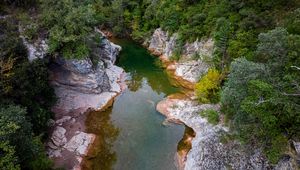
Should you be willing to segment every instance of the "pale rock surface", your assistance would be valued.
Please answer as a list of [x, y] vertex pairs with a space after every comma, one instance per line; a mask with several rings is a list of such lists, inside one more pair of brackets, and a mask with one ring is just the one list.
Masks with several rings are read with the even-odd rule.
[[202, 76], [207, 73], [207, 72], [210, 67], [209, 65], [201, 60], [192, 60], [190, 61], [175, 63], [175, 75], [183, 78], [183, 79], [193, 83], [197, 83]]
[[[210, 67], [210, 65], [204, 61], [211, 60], [213, 52], [214, 42], [210, 37], [209, 39], [200, 41], [196, 40], [195, 42], [191, 43], [186, 43], [183, 47], [181, 58], [178, 62], [173, 62], [171, 67], [173, 67], [175, 71], [175, 75], [180, 77], [183, 79], [192, 83], [196, 83], [201, 77], [201, 76], [205, 74]], [[148, 49], [155, 55], [159, 56], [164, 60], [169, 61], [173, 54], [176, 47], [176, 42], [178, 38], [178, 34], [176, 33], [169, 37], [168, 33], [164, 31], [160, 28], [157, 28], [154, 32], [149, 43]], [[194, 56], [198, 56], [196, 60]]]
[[65, 144], [66, 144], [67, 140], [65, 135], [66, 131], [67, 130], [62, 127], [58, 126], [57, 126], [54, 131], [51, 137], [51, 140], [55, 146], [61, 147], [62, 146]]
[[[55, 167], [63, 167], [66, 169], [80, 169], [80, 164], [83, 158], [83, 156], [87, 154], [89, 145], [93, 142], [96, 135], [85, 133], [85, 117], [84, 113], [90, 109], [95, 110], [100, 110], [113, 100], [112, 99], [121, 91], [120, 83], [121, 81], [121, 77], [124, 73], [123, 69], [114, 65], [116, 58], [122, 48], [106, 39], [104, 36], [99, 44], [94, 47], [91, 55], [98, 57], [98, 63], [94, 64], [92, 62], [88, 57], [80, 60], [76, 59], [65, 59], [61, 57], [56, 57], [49, 70], [50, 74], [50, 83], [53, 87], [58, 100], [52, 110], [55, 114], [56, 120], [49, 121], [49, 126], [53, 130], [47, 143], [47, 154], [55, 161]], [[45, 39], [30, 43], [26, 38], [21, 36], [22, 40], [28, 51], [28, 60], [32, 61], [39, 58], [43, 58], [46, 56], [48, 47]]]
[[72, 137], [69, 141], [64, 147], [65, 148], [70, 151], [77, 153], [75, 154], [80, 156], [85, 155], [86, 155], [87, 150], [89, 145], [93, 140], [95, 135], [89, 134], [82, 132], [77, 131], [75, 136]]
[[199, 113], [205, 110], [210, 109], [217, 111], [219, 111], [219, 105], [207, 104], [199, 104], [193, 101], [168, 98], [158, 103], [157, 110], [167, 116], [167, 119], [174, 120], [179, 120], [194, 130], [196, 134], [195, 138], [192, 141], [192, 147], [187, 156], [184, 170], [209, 170], [244, 169], [250, 170], [255, 169], [267, 170], [269, 169], [296, 170], [297, 168], [292, 159], [283, 159], [275, 166], [270, 165], [260, 149], [247, 150], [238, 141], [230, 141], [226, 143], [221, 143], [221, 135], [229, 133], [228, 128], [221, 125], [213, 125], [208, 122], [206, 118], [201, 117]]

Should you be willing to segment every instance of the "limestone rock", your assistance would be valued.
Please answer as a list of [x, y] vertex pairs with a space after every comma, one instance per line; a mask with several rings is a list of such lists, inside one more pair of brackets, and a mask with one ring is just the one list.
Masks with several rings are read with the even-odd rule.
[[64, 123], [69, 121], [70, 119], [71, 121], [71, 116], [62, 116], [64, 117], [56, 121], [56, 124], [61, 125]]
[[150, 44], [148, 49], [155, 55], [161, 55], [163, 54], [166, 47], [166, 43], [168, 40], [168, 34], [165, 32], [160, 28], [159, 28], [155, 30], [150, 41]]
[[208, 109], [219, 110], [219, 105], [205, 104], [200, 105], [192, 101], [186, 100], [168, 98], [158, 103], [157, 110], [167, 116], [167, 119], [177, 119], [193, 129], [195, 131], [196, 135], [192, 142], [192, 147], [187, 156], [185, 164], [185, 170], [203, 169], [208, 170], [213, 170], [218, 169], [222, 170], [229, 169], [260, 169], [265, 170], [269, 169], [284, 170], [296, 170], [297, 168], [295, 161], [290, 158], [282, 158], [276, 166], [270, 165], [260, 148], [248, 150], [237, 141], [230, 141], [226, 143], [222, 143], [220, 139], [223, 134], [229, 133], [228, 128], [221, 125], [212, 125], [204, 118], [199, 115], [200, 112]]
[[187, 58], [192, 59], [193, 55], [198, 54], [203, 61], [204, 57], [211, 57], [213, 52], [214, 43], [212, 39], [210, 37], [209, 39], [200, 41], [196, 40], [195, 42], [190, 43], [186, 43], [183, 48], [183, 54], [182, 52], [183, 57]]
[[298, 156], [300, 156], [300, 142], [297, 142], [293, 141], [293, 144], [295, 149]]
[[64, 127], [57, 126], [54, 131], [51, 137], [51, 139], [53, 143], [54, 144], [59, 147], [64, 145], [67, 141], [65, 134], [66, 133], [66, 129], [62, 128]]
[[[177, 62], [173, 62], [173, 65], [168, 67], [170, 68], [173, 67], [175, 71], [175, 75], [183, 79], [192, 83], [196, 83], [201, 77], [203, 75], [206, 73], [210, 66], [209, 64], [204, 61], [211, 60], [213, 52], [214, 42], [210, 37], [209, 39], [200, 41], [196, 40], [197, 41], [191, 43], [187, 43], [182, 47], [178, 47], [183, 49], [181, 55], [181, 59]], [[149, 47], [148, 48], [154, 55], [158, 55], [163, 60], [169, 61], [173, 55], [178, 45], [177, 44], [178, 34], [176, 33], [169, 37], [168, 33], [164, 31], [160, 28], [157, 28], [154, 32], [151, 38]], [[194, 57], [197, 56], [197, 58]]]
[[197, 83], [202, 76], [207, 73], [208, 70], [210, 66], [206, 63], [200, 60], [197, 61], [193, 60], [191, 61], [175, 63], [175, 75], [179, 76], [188, 81], [193, 83]]
[[82, 132], [75, 132], [78, 134], [74, 136], [70, 139], [70, 141], [63, 147], [70, 151], [76, 153], [76, 155], [86, 155], [89, 144], [92, 143], [93, 139], [95, 138], [93, 134], [89, 134]]

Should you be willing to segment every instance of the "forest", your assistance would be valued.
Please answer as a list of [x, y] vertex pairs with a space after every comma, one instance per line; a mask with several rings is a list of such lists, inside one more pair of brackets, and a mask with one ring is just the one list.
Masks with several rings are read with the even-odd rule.
[[[215, 44], [212, 63], [214, 67], [197, 83], [195, 90], [199, 103], [221, 103], [227, 126], [229, 126], [233, 137], [249, 147], [261, 147], [271, 163], [277, 163], [287, 149], [290, 140], [299, 140], [300, 134], [300, 1], [295, 0], [154, 0], [11, 0], [3, 0], [0, 5], [0, 15], [9, 18], [0, 20], [0, 156], [0, 166], [2, 170], [21, 169], [51, 169], [53, 163], [47, 158], [43, 144], [47, 136], [47, 121], [54, 116], [50, 109], [56, 101], [53, 89], [48, 83], [48, 60], [36, 60], [31, 63], [27, 60], [27, 52], [21, 40], [18, 25], [26, 26], [25, 36], [31, 41], [41, 36], [45, 36], [49, 41], [49, 58], [60, 54], [66, 58], [83, 58], [91, 55], [92, 44], [88, 40], [95, 27], [112, 31], [115, 36], [129, 38], [141, 43], [150, 38], [155, 29], [159, 27], [171, 34], [178, 33], [179, 37], [176, 48], [177, 55], [181, 54], [182, 46], [187, 42], [209, 38], [213, 38]], [[206, 113], [208, 117], [216, 116], [215, 113]], [[174, 56], [174, 60], [180, 60], [179, 56]]]

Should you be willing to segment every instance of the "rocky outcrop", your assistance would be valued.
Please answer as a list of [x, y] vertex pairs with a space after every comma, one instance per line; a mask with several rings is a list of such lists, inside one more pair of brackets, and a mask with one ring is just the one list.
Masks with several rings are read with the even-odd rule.
[[18, 28], [19, 29], [20, 37], [21, 38], [23, 43], [27, 50], [27, 56], [29, 61], [32, 61], [36, 59], [42, 59], [46, 56], [48, 48], [49, 48], [47, 44], [45, 39], [39, 38], [32, 42], [29, 41], [24, 34], [24, 32], [26, 28], [23, 28], [20, 24]]
[[[114, 65], [116, 58], [120, 51], [121, 47], [109, 41], [106, 37], [102, 37], [101, 42], [95, 45], [91, 54], [96, 63], [88, 57], [84, 59], [65, 59], [61, 57], [56, 57], [50, 66], [50, 83], [53, 87], [58, 100], [52, 110], [55, 114], [55, 120], [49, 120], [50, 132], [50, 137], [47, 143], [48, 156], [53, 159], [56, 167], [61, 167], [65, 169], [79, 169], [84, 156], [88, 153], [88, 148], [95, 138], [95, 134], [89, 134], [85, 132], [85, 121], [86, 117], [85, 113], [89, 110], [100, 110], [111, 104], [114, 98], [125, 88], [121, 85], [125, 74], [123, 69]], [[28, 59], [31, 61], [38, 58], [43, 58], [47, 53], [47, 46], [45, 40], [32, 43], [28, 42], [24, 37], [21, 37], [28, 50]]]
[[[187, 81], [180, 84], [190, 89], [196, 82], [198, 82], [202, 75], [206, 73], [210, 66], [206, 61], [211, 59], [213, 50], [213, 43], [212, 39], [210, 39], [199, 41], [198, 40], [192, 43], [185, 43], [182, 47], [178, 47], [177, 40], [179, 35], [175, 33], [171, 36], [160, 28], [157, 28], [154, 32], [149, 43], [143, 43], [145, 44], [149, 44], [148, 48], [151, 53], [160, 57], [166, 64], [167, 69], [173, 72], [173, 76], [179, 81]], [[175, 52], [176, 48], [182, 48], [181, 57], [179, 61], [170, 61]]]
[[179, 120], [194, 130], [196, 134], [195, 138], [192, 141], [192, 147], [186, 156], [186, 158], [182, 158], [185, 162], [184, 169], [188, 170], [201, 169], [209, 170], [222, 169], [292, 169], [290, 170], [297, 169], [293, 159], [289, 158], [284, 158], [275, 166], [271, 166], [266, 159], [259, 148], [255, 149], [255, 148], [248, 150], [237, 141], [222, 141], [222, 136], [229, 133], [228, 128], [221, 124], [215, 125], [210, 124], [207, 119], [200, 116], [199, 113], [205, 110], [210, 109], [217, 111], [219, 111], [219, 105], [205, 104], [198, 105], [198, 103], [185, 99], [180, 99], [168, 98], [157, 104], [157, 110], [166, 116], [168, 120]]
[[[60, 58], [56, 59], [54, 64], [51, 65], [50, 70], [50, 81], [55, 90], [58, 100], [57, 104], [52, 109], [56, 114], [56, 124], [63, 122], [62, 127], [66, 129], [66, 133], [65, 135], [67, 140], [62, 146], [55, 143], [51, 143], [58, 148], [49, 147], [49, 155], [55, 160], [57, 167], [63, 167], [67, 169], [76, 167], [79, 170], [82, 159], [87, 153], [89, 145], [93, 142], [95, 135], [85, 133], [85, 116], [85, 112], [90, 109], [95, 110], [100, 110], [102, 109], [112, 102], [113, 98], [117, 96], [121, 92], [122, 88], [120, 84], [124, 73], [123, 69], [114, 65], [114, 63], [121, 47], [112, 43], [104, 37], [98, 47], [94, 50], [92, 55], [97, 56], [98, 60], [97, 64], [93, 64], [89, 58], [81, 60], [68, 60]], [[61, 158], [68, 154], [67, 160], [61, 161]], [[65, 162], [72, 162], [72, 165], [65, 166]], [[56, 134], [54, 129], [52, 136]]]

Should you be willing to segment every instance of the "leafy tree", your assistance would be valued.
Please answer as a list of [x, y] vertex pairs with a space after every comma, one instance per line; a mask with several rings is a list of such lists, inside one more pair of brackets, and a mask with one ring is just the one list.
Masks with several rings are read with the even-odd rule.
[[297, 9], [290, 14], [289, 15], [287, 18], [286, 24], [285, 24], [289, 33], [293, 34], [297, 34], [300, 35], [300, 8]]
[[13, 91], [9, 94], [13, 98], [12, 100], [16, 103], [26, 107], [28, 112], [27, 116], [32, 124], [33, 125], [33, 129], [36, 134], [39, 134], [47, 131], [47, 123], [49, 119], [54, 115], [50, 110], [51, 106], [54, 104], [55, 100], [54, 90], [50, 86], [48, 83], [48, 74], [47, 65], [45, 61], [40, 60], [36, 60], [31, 63], [27, 62], [22, 63], [15, 71], [14, 76], [12, 80], [13, 84]]
[[215, 47], [214, 52], [214, 59], [218, 62], [216, 63], [220, 63], [220, 68], [223, 70], [228, 62], [229, 62], [227, 51], [229, 39], [230, 39], [231, 33], [232, 28], [230, 23], [227, 19], [223, 18], [219, 18], [217, 22], [216, 31], [214, 34]]
[[247, 95], [247, 85], [250, 80], [253, 80], [265, 77], [268, 75], [268, 71], [265, 65], [252, 62], [249, 61], [243, 58], [239, 58], [232, 62], [231, 65], [230, 73], [228, 77], [228, 79], [223, 88], [221, 97], [221, 101], [222, 105], [226, 108], [226, 111], [229, 117], [230, 117], [234, 114], [240, 110], [240, 106], [242, 101]]
[[222, 81], [221, 74], [215, 69], [210, 69], [207, 74], [202, 77], [200, 81], [196, 84], [195, 91], [199, 101], [202, 103], [208, 103], [212, 102], [215, 103], [219, 101], [219, 94], [221, 79]]
[[88, 56], [90, 52], [90, 48], [86, 43], [86, 37], [91, 34], [96, 23], [95, 18], [96, 16], [95, 11], [91, 4], [88, 4], [82, 1], [76, 0], [41, 0], [41, 8], [43, 9], [40, 21], [42, 21], [42, 26], [49, 31], [49, 53], [54, 54], [57, 52], [61, 53], [65, 58], [83, 58]]
[[[3, 160], [3, 168], [8, 168], [19, 169], [19, 163], [22, 168], [27, 168], [32, 169], [31, 162], [35, 160], [40, 154], [43, 150], [35, 143], [33, 138], [31, 128], [31, 124], [27, 121], [25, 116], [26, 114], [26, 110], [18, 106], [10, 105], [9, 106], [0, 108], [0, 144], [2, 152], [0, 154], [4, 157], [1, 157], [1, 163]], [[8, 160], [13, 162], [8, 163]], [[43, 168], [49, 168], [48, 166]], [[16, 161], [17, 158], [17, 163]]]

